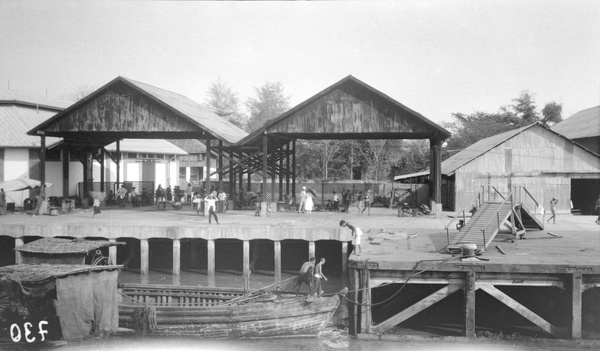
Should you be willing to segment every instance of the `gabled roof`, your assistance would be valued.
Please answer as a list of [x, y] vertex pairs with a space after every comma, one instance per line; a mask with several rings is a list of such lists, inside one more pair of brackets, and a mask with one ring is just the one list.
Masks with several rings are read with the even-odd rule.
[[442, 174], [447, 175], [452, 175], [461, 167], [487, 152], [499, 145], [531, 128], [543, 128], [580, 147], [597, 156], [600, 156], [596, 153], [551, 129], [544, 126], [541, 123], [537, 122], [532, 124], [492, 136], [481, 140], [475, 143], [449, 158], [441, 163]]
[[[187, 155], [188, 153], [170, 142], [162, 139], [124, 139], [120, 141], [119, 148], [120, 152], [151, 153], [157, 154], [180, 155]], [[116, 143], [113, 143], [106, 146], [105, 149], [110, 152], [116, 152]]]
[[600, 137], [600, 106], [597, 106], [580, 111], [557, 124], [550, 129], [571, 139]]
[[67, 116], [90, 101], [99, 96], [116, 84], [124, 84], [131, 89], [140, 93], [198, 128], [227, 143], [236, 143], [248, 134], [238, 127], [192, 100], [185, 96], [126, 78], [119, 76], [89, 95], [58, 114], [49, 120], [30, 130], [28, 134], [35, 135], [39, 131], [43, 131]]
[[293, 117], [295, 113], [301, 110], [327, 95], [342, 87], [351, 85], [359, 87], [379, 98], [384, 100], [390, 103], [394, 106], [410, 115], [415, 119], [423, 123], [432, 129], [430, 135], [437, 134], [442, 135], [442, 139], [448, 138], [451, 134], [446, 130], [417, 112], [409, 108], [385, 94], [356, 78], [350, 75], [332, 85], [279, 116], [266, 122], [262, 127], [256, 130], [236, 144], [239, 145], [252, 144], [257, 143], [264, 133], [274, 126], [288, 119]]
[[[26, 134], [30, 129], [49, 119], [62, 109], [70, 104], [70, 102], [59, 100], [45, 98], [21, 92], [10, 90], [0, 92], [0, 147], [5, 148], [40, 148], [40, 138], [35, 136], [30, 136]], [[46, 142], [50, 145], [59, 141], [59, 138], [48, 138]]]

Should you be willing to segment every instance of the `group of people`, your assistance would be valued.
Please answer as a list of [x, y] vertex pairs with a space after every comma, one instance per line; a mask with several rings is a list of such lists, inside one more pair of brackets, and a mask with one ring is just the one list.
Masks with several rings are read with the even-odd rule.
[[[302, 284], [306, 284], [309, 288], [309, 294], [311, 293], [314, 285], [315, 291], [315, 295], [320, 297], [323, 293], [322, 284], [322, 280], [328, 280], [323, 273], [323, 266], [326, 262], [325, 258], [320, 259], [319, 263], [315, 264], [316, 260], [313, 256], [308, 261], [303, 264], [296, 279], [296, 282], [292, 289], [296, 288], [298, 294]], [[360, 244], [363, 233], [360, 228], [342, 219], [339, 224], [340, 226], [349, 228], [352, 232], [354, 252], [357, 256], [360, 256], [361, 250]]]
[[314, 203], [313, 196], [312, 192], [308, 191], [307, 190], [305, 186], [304, 186], [300, 194], [300, 203], [298, 207], [298, 213], [306, 213], [310, 214], [313, 211], [314, 207]]

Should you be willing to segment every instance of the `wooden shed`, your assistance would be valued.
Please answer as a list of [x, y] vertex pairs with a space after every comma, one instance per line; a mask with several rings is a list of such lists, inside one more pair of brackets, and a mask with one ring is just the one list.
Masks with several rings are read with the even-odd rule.
[[[39, 328], [40, 322], [46, 322], [44, 329], [49, 332], [45, 341], [62, 339], [67, 340], [80, 340], [92, 335], [117, 333], [118, 327], [118, 301], [117, 282], [120, 266], [58, 265], [38, 264], [40, 265], [16, 265], [0, 267], [0, 301], [10, 300], [10, 306], [4, 306], [0, 312], [4, 317], [12, 314], [6, 308], [14, 309], [17, 304], [18, 310], [12, 312], [14, 322], [26, 320], [35, 328]], [[41, 335], [35, 329], [35, 337], [40, 343]], [[27, 344], [25, 337], [21, 337], [20, 341]], [[0, 327], [4, 327], [0, 319]]]
[[[586, 186], [589, 181], [596, 182], [600, 181], [600, 155], [538, 123], [496, 135], [479, 141], [444, 161], [441, 166], [443, 179], [442, 202], [450, 210], [456, 211], [467, 210], [473, 205], [473, 198], [482, 190], [482, 186], [492, 186], [502, 193], [507, 194], [516, 187], [525, 188], [531, 196], [526, 196], [530, 209], [538, 206], [530, 199], [533, 198], [543, 208], [548, 209], [550, 200], [554, 197], [558, 198], [557, 212], [568, 213], [572, 210], [586, 214], [591, 213], [596, 198], [600, 189], [592, 189]], [[407, 176], [397, 176], [395, 180], [404, 181]]]

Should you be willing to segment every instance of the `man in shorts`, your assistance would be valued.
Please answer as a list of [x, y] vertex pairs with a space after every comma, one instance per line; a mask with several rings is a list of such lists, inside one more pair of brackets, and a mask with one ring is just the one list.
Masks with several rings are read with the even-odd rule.
[[361, 229], [360, 228], [349, 223], [344, 220], [340, 220], [340, 226], [343, 227], [348, 227], [352, 232], [352, 234], [353, 238], [352, 243], [354, 247], [354, 251], [357, 256], [360, 256], [361, 250], [360, 243], [361, 245], [361, 238], [363, 233]]

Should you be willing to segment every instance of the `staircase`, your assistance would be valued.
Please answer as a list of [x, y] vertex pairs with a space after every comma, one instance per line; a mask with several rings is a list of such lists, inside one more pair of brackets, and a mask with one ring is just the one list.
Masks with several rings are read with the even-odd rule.
[[540, 221], [529, 209], [522, 206], [520, 206], [520, 213], [522, 221], [523, 224], [526, 229], [534, 229], [543, 230], [544, 226], [543, 221]]
[[454, 238], [450, 244], [455, 245], [466, 243], [472, 243], [477, 245], [482, 248], [487, 248], [499, 231], [501, 226], [509, 217], [512, 211], [510, 202], [485, 202], [480, 205], [477, 211], [467, 223]]

